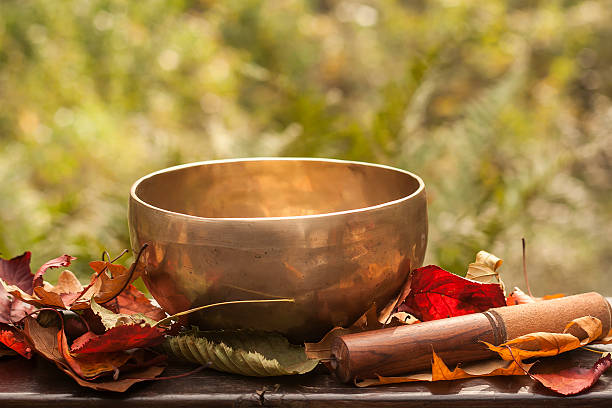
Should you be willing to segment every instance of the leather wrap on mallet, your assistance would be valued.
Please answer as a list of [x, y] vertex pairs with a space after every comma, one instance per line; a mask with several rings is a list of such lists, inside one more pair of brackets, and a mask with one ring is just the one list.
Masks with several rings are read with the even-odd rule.
[[568, 323], [577, 318], [591, 316], [598, 318], [602, 323], [602, 338], [609, 332], [612, 321], [612, 313], [610, 305], [606, 299], [598, 293], [591, 292], [583, 294], [519, 305], [496, 308], [484, 312], [408, 325], [346, 335], [335, 339], [331, 349], [332, 355], [331, 364], [339, 381], [348, 382], [360, 377], [360, 379], [403, 374], [430, 368], [432, 359], [432, 350], [449, 365], [494, 357], [497, 354], [489, 350], [481, 341], [497, 345], [526, 334], [537, 332], [562, 333]]

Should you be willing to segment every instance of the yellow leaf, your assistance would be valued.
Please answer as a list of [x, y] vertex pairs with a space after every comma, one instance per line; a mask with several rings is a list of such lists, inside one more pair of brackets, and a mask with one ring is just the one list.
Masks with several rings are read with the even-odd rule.
[[412, 374], [407, 376], [391, 377], [386, 377], [380, 376], [376, 379], [368, 379], [357, 381], [355, 384], [360, 387], [407, 382], [425, 381], [429, 382], [481, 377], [497, 376], [525, 375], [525, 371], [528, 371], [532, 364], [522, 364], [523, 368], [515, 361], [509, 362], [497, 359], [486, 360], [468, 364], [462, 367], [458, 365], [455, 369], [450, 370], [440, 357], [434, 352], [432, 354], [432, 368], [431, 372], [424, 372]]
[[525, 375], [525, 371], [514, 360], [509, 363], [495, 359], [482, 361], [462, 367], [457, 366], [452, 372], [434, 351], [433, 356], [432, 373], [433, 381], [448, 380], [452, 380], [477, 377], [494, 376]]
[[612, 329], [611, 329], [604, 338], [602, 338], [593, 343], [595, 344], [611, 344], [612, 342]]
[[525, 335], [514, 339], [497, 346], [484, 342], [490, 350], [497, 352], [504, 360], [511, 361], [515, 359], [519, 361], [534, 357], [540, 357], [553, 356], [558, 354], [576, 349], [589, 343], [601, 336], [602, 330], [602, 325], [600, 320], [591, 316], [585, 316], [574, 320], [566, 326], [563, 333], [558, 333], [538, 332]]
[[469, 264], [467, 273], [465, 277], [469, 279], [484, 283], [499, 283], [505, 294], [505, 288], [498, 271], [496, 270], [502, 265], [503, 260], [485, 251], [479, 251], [476, 256], [476, 259], [474, 263]]

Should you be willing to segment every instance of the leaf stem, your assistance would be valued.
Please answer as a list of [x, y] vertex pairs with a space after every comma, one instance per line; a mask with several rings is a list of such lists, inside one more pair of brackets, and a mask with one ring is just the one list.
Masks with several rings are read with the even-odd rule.
[[131, 282], [134, 272], [144, 251], [149, 245], [148, 243], [144, 243], [140, 249], [135, 260], [132, 265], [130, 269], [128, 278], [126, 280], [121, 289], [115, 293], [115, 295], [103, 302], [99, 302], [99, 304], [105, 304], [116, 298]]
[[514, 355], [510, 346], [506, 345], [505, 347], [507, 348], [511, 356], [514, 361], [525, 374], [533, 378], [531, 374], [522, 366], [521, 362], [516, 359]]
[[[88, 286], [84, 288], [77, 298], [72, 302], [70, 306], [77, 302], [95, 283], [100, 276], [108, 269], [108, 264], [111, 264], [123, 256], [123, 255], [129, 251], [125, 248], [118, 256], [108, 262], [100, 272], [93, 278]], [[139, 260], [141, 255], [144, 250], [148, 245], [146, 242], [141, 248], [134, 263], [131, 268], [130, 273], [128, 280], [128, 284]], [[126, 283], [119, 292], [113, 297], [105, 302], [100, 302], [100, 304], [106, 303], [112, 300], [127, 287]], [[109, 255], [105, 250], [102, 256], [102, 260], [104, 260], [105, 254]], [[107, 257], [110, 259], [110, 256]]]
[[[121, 253], [111, 260], [110, 261], [111, 264], [119, 259], [128, 252], [128, 249], [124, 249]], [[109, 259], [110, 259], [110, 255], [109, 254]]]
[[174, 314], [163, 319], [154, 324], [153, 327], [163, 325], [170, 322], [178, 317], [190, 314], [199, 311], [206, 309], [225, 305], [249, 303], [262, 303], [283, 302], [295, 303], [295, 300], [291, 298], [286, 298], [284, 299], [272, 299], [250, 300], [242, 300], [228, 301], [210, 304], [198, 307]]
[[585, 346], [579, 348], [596, 353], [602, 354], [607, 354], [610, 352], [606, 352], [593, 349], [589, 348]]
[[522, 239], [522, 254], [523, 270], [524, 278], [526, 286], [529, 296], [533, 298], [533, 295], [531, 291], [529, 283], [527, 274], [526, 261], [526, 241], [524, 237]]
[[[206, 368], [210, 367], [212, 363], [209, 363], [205, 365], [202, 365], [188, 372], [181, 374], [170, 376], [161, 377], [157, 377], [150, 380], [168, 380], [181, 378], [186, 377], [201, 371]], [[145, 379], [143, 380], [147, 380], [149, 379]]]

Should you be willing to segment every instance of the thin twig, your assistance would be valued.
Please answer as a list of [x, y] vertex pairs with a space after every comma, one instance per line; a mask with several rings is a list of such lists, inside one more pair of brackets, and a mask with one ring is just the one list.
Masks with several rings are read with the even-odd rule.
[[596, 353], [603, 354], [607, 354], [610, 352], [606, 352], [593, 349], [586, 347], [587, 346], [582, 346], [581, 349], [582, 349]]
[[[186, 373], [181, 374], [172, 376], [159, 377], [151, 379], [152, 380], [167, 380], [181, 378], [194, 374], [201, 371], [206, 368], [207, 368], [213, 364], [209, 362], [205, 365], [202, 365]], [[148, 379], [143, 379], [146, 380]]]
[[[128, 252], [125, 248], [119, 255], [112, 260], [106, 263], [106, 264], [101, 271], [97, 273], [95, 277], [93, 278], [88, 286], [84, 288], [77, 298], [72, 302], [72, 304], [76, 303], [95, 283], [100, 276], [108, 269], [108, 265], [111, 264]], [[130, 280], [136, 265], [143, 251], [143, 250], [149, 245], [145, 243], [141, 248], [138, 254], [135, 262], [132, 266], [129, 276]], [[104, 304], [116, 297], [115, 295], [114, 297], [104, 302], [99, 303]], [[117, 295], [124, 290], [127, 285], [124, 285], [120, 292], [117, 293]]]
[[522, 252], [523, 270], [524, 278], [527, 289], [529, 296], [533, 298], [533, 295], [531, 291], [528, 279], [526, 264], [526, 241], [524, 237], [522, 239]]
[[79, 295], [72, 303], [73, 304], [77, 302], [95, 283], [100, 276], [104, 273], [105, 273], [108, 268], [108, 264], [111, 262], [107, 262], [105, 266], [101, 269], [91, 281], [89, 285], [84, 288]]
[[103, 252], [101, 258], [102, 261], [105, 261], [107, 258], [109, 263], [112, 263], [116, 261], [128, 252], [128, 249], [124, 249], [120, 254], [113, 259], [111, 260], [110, 254], [105, 250]]
[[[108, 262], [113, 263], [115, 262], [128, 252], [128, 249], [124, 249], [120, 254], [113, 259]], [[110, 260], [110, 255], [109, 258]]]
[[130, 269], [128, 277], [124, 283], [121, 289], [115, 293], [115, 295], [103, 302], [99, 302], [99, 304], [105, 304], [116, 298], [131, 282], [134, 272], [139, 262], [140, 258], [144, 251], [149, 245], [148, 243], [144, 243], [138, 253], [136, 258]]

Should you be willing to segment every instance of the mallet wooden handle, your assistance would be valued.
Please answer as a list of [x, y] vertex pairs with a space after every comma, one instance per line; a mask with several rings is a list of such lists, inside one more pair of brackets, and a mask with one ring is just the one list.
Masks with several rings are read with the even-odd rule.
[[496, 355], [485, 347], [481, 341], [498, 345], [510, 339], [526, 334], [539, 331], [562, 332], [567, 324], [574, 319], [588, 315], [596, 317], [602, 321], [603, 328], [602, 337], [606, 335], [611, 327], [612, 315], [609, 302], [599, 294], [593, 292], [584, 294], [528, 304], [496, 308], [485, 312], [414, 324], [347, 335], [337, 338], [332, 345], [332, 366], [338, 379], [344, 382], [348, 382], [356, 378], [371, 378], [380, 375], [385, 376], [409, 373], [431, 367], [432, 349], [448, 364], [474, 361], [489, 358]]

